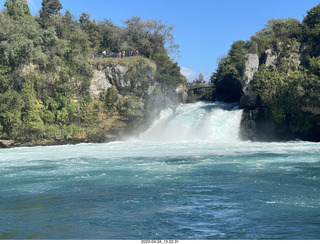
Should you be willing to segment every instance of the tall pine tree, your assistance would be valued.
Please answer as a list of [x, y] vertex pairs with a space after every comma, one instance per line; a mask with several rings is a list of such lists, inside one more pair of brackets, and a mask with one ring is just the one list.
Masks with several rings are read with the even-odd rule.
[[42, 0], [42, 7], [39, 12], [40, 18], [40, 20], [39, 21], [42, 27], [47, 27], [51, 16], [58, 13], [62, 8], [62, 6], [59, 0]]
[[32, 18], [28, 4], [26, 0], [6, 0], [4, 6], [6, 7], [7, 11], [7, 12], [11, 17], [15, 19], [28, 18]]

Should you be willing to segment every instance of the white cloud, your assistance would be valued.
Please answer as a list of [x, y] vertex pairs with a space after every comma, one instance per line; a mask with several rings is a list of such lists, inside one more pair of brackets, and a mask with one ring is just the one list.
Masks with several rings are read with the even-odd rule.
[[192, 82], [193, 81], [197, 78], [198, 78], [200, 73], [204, 76], [204, 81], [209, 82], [210, 80], [210, 75], [206, 72], [208, 71], [201, 69], [203, 70], [197, 71], [196, 71], [186, 67], [181, 67], [181, 73], [187, 78], [188, 82]]
[[186, 67], [181, 67], [181, 71], [182, 75], [183, 75], [187, 78], [188, 82], [192, 82], [197, 76], [195, 71]]

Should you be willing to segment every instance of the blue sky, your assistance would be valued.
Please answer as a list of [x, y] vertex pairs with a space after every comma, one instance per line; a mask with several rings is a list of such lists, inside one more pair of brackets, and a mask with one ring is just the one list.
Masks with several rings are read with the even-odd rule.
[[[127, 19], [137, 15], [144, 20], [152, 19], [161, 20], [169, 25], [175, 26], [174, 35], [176, 43], [180, 45], [180, 58], [175, 58], [184, 73], [190, 81], [199, 75], [200, 71], [208, 81], [210, 76], [216, 70], [218, 58], [227, 54], [231, 44], [235, 41], [240, 40], [248, 40], [254, 33], [263, 28], [269, 19], [276, 18], [285, 18], [290, 17], [302, 20], [308, 10], [320, 2], [315, 0], [59, 0], [63, 6], [63, 11], [68, 10], [78, 18], [83, 11], [91, 15], [91, 19], [101, 20], [106, 18], [111, 20], [114, 24], [121, 25], [121, 20]], [[42, 0], [28, 0], [32, 14], [36, 14], [41, 7]], [[1, 9], [4, 4], [5, 0], [0, 0]]]

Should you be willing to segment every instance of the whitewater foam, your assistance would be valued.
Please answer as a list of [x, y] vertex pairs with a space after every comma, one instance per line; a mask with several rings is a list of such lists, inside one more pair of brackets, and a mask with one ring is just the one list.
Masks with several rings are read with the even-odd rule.
[[161, 112], [158, 119], [156, 119], [149, 129], [140, 135], [140, 139], [144, 141], [166, 142], [189, 141], [218, 141], [239, 141], [240, 123], [243, 111], [238, 109], [237, 104], [228, 104], [216, 102], [217, 103], [207, 103], [199, 102], [192, 104], [187, 104], [176, 106], [172, 106], [167, 108]]

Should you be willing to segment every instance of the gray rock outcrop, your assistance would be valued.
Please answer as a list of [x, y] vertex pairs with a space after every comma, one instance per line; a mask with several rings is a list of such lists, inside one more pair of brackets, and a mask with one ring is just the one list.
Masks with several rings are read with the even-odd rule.
[[0, 140], [0, 148], [9, 148], [15, 144], [16, 143], [12, 140]]
[[243, 94], [241, 97], [240, 103], [240, 107], [251, 107], [255, 106], [257, 100], [257, 96], [252, 91], [250, 83], [252, 81], [255, 74], [258, 70], [259, 66], [259, 58], [257, 54], [250, 54], [246, 55], [246, 60], [245, 64], [244, 73], [242, 81]]
[[246, 60], [245, 65], [244, 74], [242, 82], [243, 90], [245, 91], [247, 88], [250, 82], [253, 78], [255, 73], [258, 71], [259, 65], [259, 58], [257, 54], [250, 54], [246, 55]]
[[156, 83], [152, 88], [152, 92], [150, 92], [150, 100], [149, 100], [152, 104], [153, 107], [162, 108], [167, 106], [168, 105], [184, 103], [187, 101], [188, 95], [186, 86], [181, 84], [173, 90], [168, 90], [164, 91], [160, 89], [160, 87], [158, 83]]
[[275, 63], [277, 59], [277, 56], [272, 54], [272, 49], [269, 49], [265, 51], [265, 54], [266, 58], [265, 63], [266, 67], [270, 69], [271, 68], [275, 66]]
[[100, 94], [107, 91], [108, 89], [108, 88], [112, 87], [112, 85], [106, 77], [106, 75], [104, 71], [102, 70], [94, 70], [93, 79], [91, 80], [90, 89], [90, 93], [91, 97], [95, 99], [99, 98]]
[[99, 98], [100, 94], [106, 92], [109, 88], [113, 86], [118, 90], [120, 95], [126, 96], [141, 90], [148, 91], [149, 87], [153, 85], [155, 81], [156, 69], [154, 66], [148, 66], [144, 64], [139, 64], [130, 66], [126, 66], [118, 64], [113, 64], [107, 65], [101, 69], [96, 69], [94, 72], [93, 78], [91, 81], [90, 89], [90, 93], [93, 98]]
[[121, 96], [130, 96], [134, 95], [145, 98], [149, 96], [148, 101], [154, 102], [156, 106], [165, 106], [169, 104], [185, 103], [187, 99], [187, 90], [185, 85], [180, 85], [173, 89], [167, 90], [163, 90], [160, 84], [156, 80], [156, 65], [149, 60], [144, 61], [146, 62], [140, 61], [135, 63], [133, 62], [129, 65], [113, 63], [107, 63], [96, 68], [90, 86], [90, 96], [95, 99], [99, 98], [101, 94], [106, 92], [111, 87], [115, 87]]

